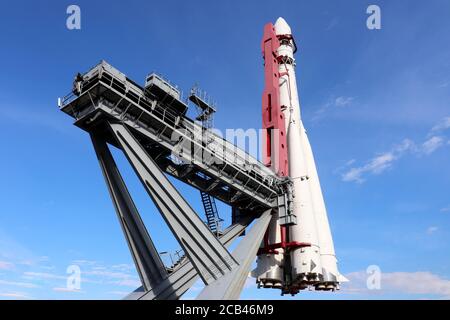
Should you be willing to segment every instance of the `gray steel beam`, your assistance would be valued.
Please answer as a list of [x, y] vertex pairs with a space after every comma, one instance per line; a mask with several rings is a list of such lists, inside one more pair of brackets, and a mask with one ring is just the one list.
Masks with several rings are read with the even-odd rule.
[[157, 251], [147, 231], [143, 222], [122, 178], [106, 142], [99, 136], [91, 132], [91, 137], [97, 157], [111, 197], [113, 201], [119, 221], [131, 252], [139, 275], [144, 288], [148, 290], [164, 281], [168, 275]]
[[148, 193], [157, 207], [174, 235], [205, 284], [211, 283], [230, 272], [238, 266], [237, 262], [224, 246], [214, 235], [171, 183], [158, 166], [127, 128], [121, 123], [108, 123], [114, 136], [126, 156], [136, 172]]
[[[197, 272], [188, 259], [187, 261], [177, 268], [171, 273], [166, 281], [146, 292], [142, 287], [129, 294], [125, 299], [130, 300], [172, 300], [179, 299], [195, 282], [198, 278]], [[220, 242], [227, 247], [237, 238], [238, 238], [250, 223], [254, 220], [255, 216], [246, 216], [224, 230], [223, 234], [220, 238]]]
[[[101, 110], [105, 112], [95, 121], [102, 121], [106, 118], [113, 118], [124, 123], [138, 131], [151, 141], [156, 142], [174, 154], [179, 153], [182, 146], [184, 151], [178, 158], [189, 163], [194, 164], [197, 171], [205, 172], [212, 177], [221, 181], [233, 189], [237, 187], [248, 197], [254, 200], [264, 208], [276, 206], [275, 198], [279, 191], [277, 185], [279, 180], [269, 169], [246, 153], [229, 142], [213, 134], [215, 148], [211, 146], [205, 147], [201, 142], [201, 137], [196, 137], [196, 132], [202, 132], [203, 129], [186, 117], [182, 118], [178, 125], [174, 125], [174, 120], [166, 116], [171, 107], [158, 103], [156, 110], [149, 105], [156, 100], [151, 100], [143, 94], [141, 88], [132, 91], [139, 96], [139, 101], [135, 101], [117, 88], [123, 85], [120, 79], [115, 79], [117, 86], [111, 86], [110, 81], [104, 82], [106, 80], [91, 75], [96, 84], [69, 103], [65, 100], [61, 110], [76, 118], [75, 124], [85, 130], [90, 131], [91, 114]], [[97, 92], [93, 95], [94, 106], [88, 96], [89, 91]], [[193, 159], [189, 151], [191, 147], [198, 151]], [[128, 86], [136, 86], [130, 82], [125, 81]], [[183, 140], [177, 143], [171, 138]], [[222, 165], [210, 165], [212, 161]], [[239, 206], [239, 203], [230, 203], [234, 206]], [[249, 159], [251, 165], [247, 163], [245, 159]]]
[[239, 299], [239, 297], [244, 285], [251, 267], [251, 265], [255, 258], [259, 247], [271, 219], [271, 208], [262, 214], [257, 220], [252, 228], [242, 240], [232, 254], [239, 263], [239, 267], [235, 269], [230, 273], [206, 286], [200, 293], [197, 298], [200, 300], [232, 300]]

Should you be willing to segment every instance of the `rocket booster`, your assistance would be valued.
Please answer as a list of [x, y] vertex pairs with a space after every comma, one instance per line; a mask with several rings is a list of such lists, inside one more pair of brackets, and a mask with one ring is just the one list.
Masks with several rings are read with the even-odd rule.
[[[263, 127], [265, 131], [264, 142], [263, 161], [265, 165], [272, 168], [277, 175], [284, 177], [288, 175], [288, 159], [286, 134], [284, 116], [279, 105], [280, 99], [280, 95], [278, 73], [279, 66], [276, 58], [279, 45], [279, 41], [276, 36], [274, 26], [270, 23], [265, 25], [263, 38], [261, 48], [265, 62], [264, 66], [265, 86], [262, 101], [262, 117]], [[273, 215], [259, 250], [257, 260], [257, 268], [251, 273], [257, 280], [258, 286], [262, 286], [266, 288], [283, 288], [285, 274], [284, 269], [285, 261], [284, 256], [285, 254], [283, 245], [286, 241], [285, 236], [285, 228], [280, 225], [278, 213]]]
[[275, 32], [280, 41], [278, 52], [280, 83], [280, 104], [284, 114], [287, 131], [289, 163], [290, 176], [294, 184], [294, 213], [297, 217], [298, 224], [290, 226], [290, 240], [311, 243], [309, 247], [295, 249], [290, 252], [293, 282], [301, 289], [309, 284], [319, 283], [323, 276], [319, 235], [322, 230], [318, 225], [317, 208], [316, 200], [322, 199], [322, 194], [317, 194], [317, 190], [313, 190], [312, 183], [311, 165], [308, 166], [312, 157], [312, 150], [306, 147], [309, 143], [301, 120], [299, 99], [296, 80], [294, 52], [297, 49], [289, 26], [283, 18], [279, 18], [275, 24]]
[[[265, 253], [258, 256], [256, 274], [258, 283], [269, 284], [264, 287], [282, 287], [284, 292], [295, 293], [310, 286], [314, 286], [316, 290], [334, 290], [339, 288], [339, 282], [347, 280], [339, 274], [329, 222], [313, 155], [307, 134], [302, 122], [295, 70], [295, 63], [294, 54], [297, 49], [295, 41], [292, 35], [291, 29], [284, 19], [280, 17], [272, 27], [276, 37], [275, 44], [276, 50], [274, 54], [278, 71], [271, 80], [278, 82], [278, 87], [275, 96], [278, 100], [273, 102], [268, 106], [263, 103], [263, 128], [278, 128], [281, 142], [270, 148], [271, 152], [266, 154], [266, 161], [280, 177], [284, 174], [289, 177], [293, 185], [293, 212], [297, 219], [297, 224], [281, 225], [274, 219], [268, 229], [265, 239], [275, 239], [281, 241], [283, 250], [274, 252], [263, 248], [272, 245], [267, 242], [262, 244], [260, 252]], [[283, 123], [268, 124], [264, 122], [265, 114], [273, 108], [278, 108]], [[278, 154], [278, 160], [287, 158], [287, 162], [274, 163], [267, 160], [269, 155], [273, 158], [274, 149]], [[265, 69], [267, 75], [269, 50], [263, 51], [265, 62]], [[268, 80], [266, 74], [266, 89], [263, 97], [267, 94]], [[267, 37], [267, 24], [263, 44]], [[280, 148], [285, 142], [286, 150]], [[269, 285], [278, 281], [280, 285]], [[276, 270], [277, 277], [272, 276]], [[282, 166], [287, 163], [286, 169]], [[272, 143], [276, 140], [272, 137]]]

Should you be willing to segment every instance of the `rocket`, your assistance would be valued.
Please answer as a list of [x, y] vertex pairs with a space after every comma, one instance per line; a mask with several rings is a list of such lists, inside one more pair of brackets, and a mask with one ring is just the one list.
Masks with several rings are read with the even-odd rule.
[[265, 86], [262, 103], [263, 128], [266, 132], [263, 154], [263, 162], [274, 170], [277, 175], [290, 180], [293, 187], [292, 209], [297, 223], [282, 225], [278, 216], [274, 215], [258, 252], [257, 267], [252, 274], [257, 280], [258, 286], [282, 289], [282, 293], [294, 294], [311, 286], [317, 290], [339, 290], [339, 283], [347, 280], [338, 271], [333, 241], [319, 179], [310, 143], [301, 118], [300, 105], [297, 86], [294, 54], [297, 48], [291, 29], [285, 20], [279, 17], [274, 26], [270, 23], [266, 24], [262, 44], [265, 74]]

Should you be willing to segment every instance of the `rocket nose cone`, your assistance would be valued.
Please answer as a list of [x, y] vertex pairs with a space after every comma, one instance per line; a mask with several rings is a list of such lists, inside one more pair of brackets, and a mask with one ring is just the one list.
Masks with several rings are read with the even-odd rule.
[[276, 22], [274, 26], [276, 35], [281, 35], [292, 34], [290, 26], [287, 23], [282, 17], [279, 17]]

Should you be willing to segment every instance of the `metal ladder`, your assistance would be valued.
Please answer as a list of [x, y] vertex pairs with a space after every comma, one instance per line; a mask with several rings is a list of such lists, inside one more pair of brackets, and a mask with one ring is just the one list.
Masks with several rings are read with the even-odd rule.
[[207, 221], [206, 220], [207, 225], [210, 229], [216, 236], [220, 235], [221, 231], [221, 222], [224, 220], [220, 218], [218, 212], [214, 198], [212, 197], [207, 193], [200, 191], [202, 201]]

